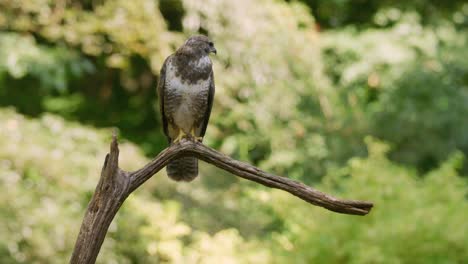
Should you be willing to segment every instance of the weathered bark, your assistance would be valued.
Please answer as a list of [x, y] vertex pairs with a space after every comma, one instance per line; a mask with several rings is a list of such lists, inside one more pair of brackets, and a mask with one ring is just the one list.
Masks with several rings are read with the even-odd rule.
[[314, 205], [323, 207], [334, 212], [357, 215], [366, 215], [371, 209], [373, 204], [369, 202], [352, 200], [345, 200], [337, 198], [316, 190], [297, 181], [267, 173], [251, 165], [235, 160], [200, 143], [189, 140], [184, 140], [165, 149], [154, 159], [142, 168], [133, 172], [125, 172], [118, 167], [118, 161], [119, 151], [116, 137], [114, 136], [109, 153], [106, 157], [99, 182], [85, 214], [70, 262], [71, 263], [95, 263], [96, 259], [109, 227], [115, 215], [129, 194], [167, 165], [170, 160], [183, 156], [194, 156], [242, 178], [250, 180], [272, 188], [282, 189]]

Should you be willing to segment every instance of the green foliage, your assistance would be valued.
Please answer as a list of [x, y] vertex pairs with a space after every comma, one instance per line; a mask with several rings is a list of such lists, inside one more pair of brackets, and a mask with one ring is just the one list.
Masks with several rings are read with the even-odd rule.
[[281, 260], [277, 263], [289, 262], [296, 263], [462, 263], [468, 259], [467, 238], [468, 226], [466, 220], [468, 213], [468, 203], [466, 199], [468, 192], [468, 183], [465, 178], [460, 178], [457, 172], [462, 163], [463, 157], [459, 152], [453, 155], [437, 169], [421, 177], [411, 169], [390, 162], [385, 156], [389, 146], [368, 138], [369, 158], [353, 158], [347, 166], [326, 176], [320, 189], [332, 192], [339, 192], [341, 197], [366, 198], [371, 197], [376, 205], [371, 214], [365, 217], [343, 216], [313, 208], [281, 192], [273, 192], [270, 202], [284, 219], [287, 231], [273, 236], [278, 248], [283, 251]]
[[95, 69], [88, 61], [80, 57], [76, 52], [68, 50], [63, 47], [51, 48], [41, 45], [37, 45], [35, 39], [30, 36], [23, 36], [13, 33], [0, 33], [0, 76], [7, 74], [16, 79], [22, 78], [28, 75], [38, 80], [42, 88], [62, 90], [66, 89], [69, 78], [78, 78], [82, 76], [87, 72], [91, 72]]
[[[349, 25], [357, 25], [361, 27], [368, 27], [374, 25], [382, 26], [382, 19], [391, 21], [398, 17], [402, 13], [412, 12], [421, 14], [424, 24], [430, 24], [439, 22], [443, 18], [452, 18], [452, 14], [460, 14], [460, 10], [466, 5], [466, 1], [460, 0], [445, 1], [429, 0], [403, 1], [391, 0], [297, 0], [308, 5], [311, 9], [313, 14], [317, 19], [320, 25], [327, 28], [337, 28]], [[460, 24], [467, 24], [467, 19], [456, 15], [454, 21]], [[388, 17], [384, 18], [381, 16], [386, 12], [390, 13]]]
[[[0, 29], [22, 35], [17, 42], [26, 42], [18, 46], [22, 51], [15, 50], [20, 54], [41, 53], [41, 63], [37, 63], [37, 54], [34, 60], [23, 60], [21, 66], [24, 74], [8, 75], [5, 83], [0, 84], [1, 105], [15, 105], [20, 112], [35, 116], [43, 112], [51, 112], [58, 113], [70, 119], [98, 126], [120, 125], [125, 136], [142, 145], [147, 152], [156, 153], [165, 141], [158, 130], [159, 124], [155, 112], [155, 93], [156, 79], [152, 73], [158, 73], [164, 59], [172, 50], [171, 45], [178, 36], [167, 31], [166, 24], [159, 10], [157, 1], [150, 0], [124, 1], [59, 1], [27, 0], [22, 2], [12, 1], [0, 1]], [[70, 67], [73, 72], [80, 64], [81, 58], [86, 58], [83, 72], [78, 79], [63, 74], [69, 68], [63, 62], [72, 60]], [[48, 90], [38, 91], [36, 77], [40, 77], [41, 83], [58, 85], [62, 89], [59, 94], [53, 90], [54, 86], [44, 85]], [[14, 47], [4, 50], [8, 54], [16, 54]], [[38, 67], [43, 61], [47, 61], [47, 67]], [[96, 107], [103, 110], [96, 113]], [[0, 66], [0, 70], [6, 66]]]
[[[306, 170], [311, 181], [323, 173], [322, 161], [328, 156], [320, 131], [333, 113], [334, 93], [325, 85], [326, 81], [321, 74], [321, 67], [318, 36], [315, 31], [313, 19], [308, 15], [304, 6], [296, 3], [291, 5], [278, 2], [263, 1], [261, 5], [265, 8], [256, 8], [259, 3], [245, 0], [240, 2], [224, 1], [207, 1], [206, 5], [199, 5], [197, 1], [186, 0], [187, 14], [183, 24], [188, 32], [207, 31], [216, 41], [219, 53], [215, 60], [216, 82], [218, 87], [212, 124], [208, 138], [210, 144], [218, 146], [226, 153], [260, 165], [264, 168], [296, 178], [305, 178]], [[317, 145], [316, 149], [309, 149], [310, 144]], [[298, 169], [298, 164], [305, 167]]]
[[354, 1], [206, 0], [180, 0], [0, 1], [0, 107], [13, 106], [21, 115], [10, 109], [0, 108], [0, 188], [5, 191], [0, 194], [0, 263], [63, 263], [68, 260], [84, 210], [92, 194], [108, 145], [110, 131], [107, 127], [118, 127], [122, 138], [135, 144], [121, 144], [121, 167], [131, 170], [138, 167], [159, 151], [167, 144], [161, 132], [155, 87], [162, 61], [191, 34], [205, 33], [214, 39], [219, 54], [213, 58], [217, 88], [214, 107], [205, 143], [235, 158], [250, 162], [266, 170], [300, 180], [339, 196], [369, 200], [377, 203], [374, 211], [367, 217], [346, 217], [315, 208], [286, 194], [237, 179], [218, 169], [201, 164], [200, 177], [191, 184], [171, 183], [163, 173], [147, 183], [125, 203], [111, 227], [99, 258], [100, 263], [456, 263], [467, 260], [467, 181], [468, 167], [461, 162], [468, 153], [468, 44], [467, 29], [468, 5], [460, 1]]
[[[297, 263], [385, 263], [392, 262], [413, 263], [415, 259], [420, 263], [459, 263], [468, 257], [466, 248], [468, 227], [465, 222], [468, 210], [468, 182], [457, 174], [464, 157], [458, 152], [437, 169], [421, 177], [413, 170], [390, 162], [386, 157], [389, 148], [385, 144], [368, 139], [369, 157], [351, 159], [348, 165], [327, 175], [317, 188], [346, 197], [373, 200], [377, 206], [369, 216], [357, 217], [338, 215], [309, 205], [283, 192], [249, 188], [242, 184], [248, 205], [258, 207], [250, 213], [247, 204], [236, 209], [244, 213], [246, 220], [266, 216], [257, 212], [271, 210], [270, 217], [275, 216], [282, 226], [255, 239], [242, 238], [236, 229], [219, 230], [210, 235], [189, 225], [181, 219], [181, 205], [170, 199], [158, 200], [144, 194], [158, 190], [150, 183], [126, 202], [110, 229], [99, 258], [99, 263], [161, 263], [216, 263], [230, 261], [238, 263], [271, 263], [270, 255], [275, 255], [274, 262], [281, 263], [287, 261]], [[100, 158], [105, 156], [109, 131], [105, 130], [96, 132], [89, 128], [66, 122], [49, 114], [37, 120], [30, 120], [9, 110], [1, 110], [0, 115], [0, 140], [1, 188], [8, 191], [0, 194], [0, 221], [5, 224], [0, 227], [0, 233], [4, 239], [0, 242], [0, 259], [2, 263], [32, 263], [37, 262], [62, 263], [67, 261], [79, 228], [82, 215], [96, 183], [101, 164]], [[121, 166], [128, 170], [140, 167], [146, 160], [132, 144], [121, 144]], [[177, 190], [159, 175], [157, 186], [162, 189], [184, 193], [193, 199], [200, 195], [201, 188], [197, 182], [191, 194], [184, 188]], [[223, 214], [223, 209], [205, 212], [215, 219]]]
[[353, 124], [353, 133], [361, 138], [368, 133], [392, 143], [393, 149], [391, 156], [398, 161], [415, 165], [421, 169], [426, 170], [434, 167], [447, 158], [449, 154], [458, 149], [468, 153], [468, 126], [464, 120], [468, 113], [468, 85], [467, 40], [465, 31], [460, 32], [447, 25], [434, 28], [423, 28], [410, 17], [388, 30], [368, 30], [358, 33], [352, 30], [328, 33], [324, 52], [328, 74], [339, 89], [341, 101], [346, 106], [342, 111], [342, 131], [348, 124]]
[[155, 68], [159, 68], [162, 64], [162, 53], [167, 52], [169, 48], [167, 41], [160, 41], [165, 35], [165, 22], [160, 13], [156, 2], [151, 0], [122, 1], [102, 1], [88, 5], [76, 0], [69, 4], [64, 1], [53, 2], [46, 0], [26, 0], [21, 2], [11, 1], [1, 1], [0, 6], [2, 10], [0, 18], [0, 28], [21, 32], [33, 32], [48, 41], [62, 43], [78, 48], [88, 56], [106, 56], [106, 63], [109, 67], [124, 68], [130, 66], [130, 56], [137, 55], [150, 58], [154, 64]]
[[[0, 193], [0, 232], [2, 239], [0, 243], [0, 263], [63, 263], [68, 261], [80, 226], [82, 217], [97, 182], [102, 161], [108, 148], [108, 130], [98, 131], [72, 123], [68, 123], [57, 117], [48, 114], [37, 120], [30, 120], [10, 110], [0, 110], [0, 188], [5, 191]], [[256, 241], [245, 241], [236, 230], [222, 230], [213, 235], [200, 231], [194, 230], [179, 219], [180, 207], [178, 203], [169, 200], [161, 201], [139, 194], [131, 196], [122, 209], [110, 229], [99, 258], [99, 263], [154, 263], [167, 262], [185, 263], [189, 262], [216, 263], [235, 260], [241, 263], [268, 263], [269, 252], [262, 249]], [[126, 143], [120, 145], [121, 156], [120, 166], [128, 170], [140, 168], [146, 160], [136, 146]]]
[[[368, 134], [384, 139], [395, 147], [390, 157], [425, 170], [434, 167], [456, 149], [467, 152], [467, 128], [462, 121], [467, 112], [466, 103], [466, 32], [447, 20], [441, 20], [437, 27], [421, 27], [422, 15], [379, 7], [375, 17], [376, 23], [389, 28], [360, 30], [350, 28], [318, 34], [315, 29], [315, 22], [306, 7], [296, 2], [263, 1], [260, 8], [254, 2], [209, 1], [202, 5], [190, 0], [167, 2], [162, 0], [160, 9], [153, 1], [140, 0], [130, 4], [126, 2], [104, 1], [93, 3], [77, 2], [73, 5], [57, 5], [47, 2], [26, 1], [21, 6], [5, 1], [0, 27], [15, 32], [6, 35], [4, 54], [18, 54], [25, 58], [13, 68], [3, 61], [4, 80], [0, 105], [16, 105], [19, 111], [35, 116], [43, 112], [53, 112], [70, 119], [98, 126], [119, 126], [123, 136], [139, 144], [147, 154], [154, 155], [166, 145], [158, 119], [155, 90], [157, 74], [164, 57], [183, 41], [180, 33], [167, 30], [164, 19], [168, 19], [172, 29], [182, 27], [186, 35], [204, 31], [214, 39], [220, 53], [215, 59], [217, 93], [207, 143], [233, 156], [253, 163], [271, 171], [310, 182], [316, 181], [330, 169], [341, 165], [352, 157], [366, 153], [362, 138]], [[455, 16], [465, 17], [467, 8], [463, 7]], [[38, 91], [36, 82], [37, 78], [45, 89]], [[59, 94], [49, 88], [63, 87]], [[427, 96], [437, 98], [438, 102], [426, 100]], [[420, 144], [428, 139], [435, 144]], [[30, 53], [39, 54], [31, 59]]]

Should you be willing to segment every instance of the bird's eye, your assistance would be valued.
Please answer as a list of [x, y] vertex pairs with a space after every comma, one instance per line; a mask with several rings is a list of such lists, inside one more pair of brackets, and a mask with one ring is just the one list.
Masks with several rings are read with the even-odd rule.
[[214, 45], [213, 42], [210, 42], [208, 43], [210, 47], [214, 47], [212, 46]]

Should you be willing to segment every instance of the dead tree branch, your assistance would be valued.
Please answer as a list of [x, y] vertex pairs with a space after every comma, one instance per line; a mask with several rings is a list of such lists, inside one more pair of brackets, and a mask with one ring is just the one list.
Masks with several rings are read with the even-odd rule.
[[183, 156], [194, 156], [242, 178], [256, 182], [269, 187], [284, 190], [314, 205], [319, 206], [338, 213], [358, 215], [366, 215], [371, 210], [373, 203], [362, 201], [340, 199], [314, 189], [297, 181], [267, 173], [251, 165], [233, 159], [200, 143], [188, 140], [184, 140], [165, 149], [154, 159], [141, 169], [133, 172], [122, 171], [118, 166], [119, 149], [115, 135], [109, 153], [106, 157], [99, 182], [85, 214], [70, 262], [71, 264], [95, 263], [98, 254], [112, 220], [127, 197], [137, 188], [168, 164], [170, 160]]

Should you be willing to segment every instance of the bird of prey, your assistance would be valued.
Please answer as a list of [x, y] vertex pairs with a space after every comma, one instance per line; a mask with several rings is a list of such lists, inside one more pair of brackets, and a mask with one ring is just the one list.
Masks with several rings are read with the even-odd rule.
[[[211, 60], [208, 54], [217, 52], [212, 41], [208, 37], [201, 35], [191, 36], [174, 54], [167, 57], [160, 72], [160, 77], [158, 85], [158, 93], [161, 116], [164, 132], [170, 144], [179, 142], [183, 138], [187, 138], [201, 142], [205, 134], [210, 115], [214, 97], [215, 90], [214, 79]], [[198, 174], [198, 160], [193, 157], [184, 157], [171, 161], [166, 168], [168, 176], [174, 180], [179, 181], [192, 181]]]

